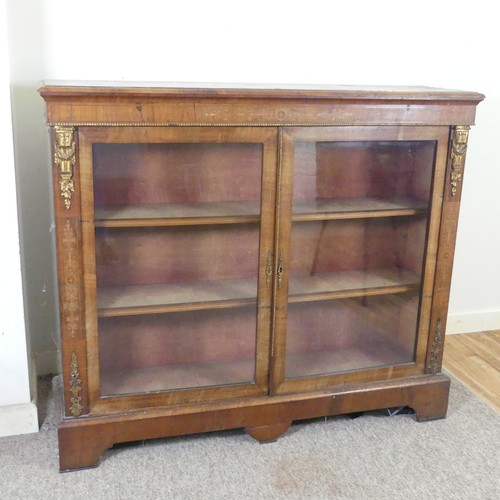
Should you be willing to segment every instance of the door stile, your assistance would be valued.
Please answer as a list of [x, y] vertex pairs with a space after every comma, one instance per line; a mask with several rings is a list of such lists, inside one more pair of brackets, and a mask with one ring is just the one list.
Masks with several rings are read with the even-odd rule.
[[273, 312], [274, 280], [273, 270], [276, 269], [274, 260], [275, 256], [275, 233], [277, 197], [276, 179], [279, 174], [279, 147], [280, 139], [278, 134], [274, 133], [264, 140], [262, 182], [261, 219], [259, 259], [259, 267], [257, 315], [257, 334], [255, 380], [256, 384], [265, 394], [269, 394], [269, 385], [271, 365], [270, 360], [272, 353]]
[[274, 303], [273, 332], [271, 358], [271, 393], [278, 393], [281, 385], [284, 381], [285, 365], [288, 294], [289, 275], [288, 270], [290, 255], [291, 214], [292, 205], [294, 138], [280, 127], [279, 136], [279, 145], [277, 183], [276, 226], [274, 271]]
[[430, 137], [434, 133], [437, 144], [431, 194], [430, 212], [427, 231], [427, 240], [425, 246], [425, 260], [423, 267], [419, 317], [417, 335], [416, 355], [415, 360], [420, 370], [424, 371], [425, 360], [428, 345], [433, 342], [430, 327], [432, 300], [435, 284], [435, 278], [437, 266], [438, 242], [441, 223], [441, 214], [443, 206], [443, 191], [445, 187], [445, 178], [447, 158], [449, 127], [435, 127], [427, 129]]
[[[274, 254], [276, 191], [276, 172], [278, 160], [278, 138], [277, 129], [263, 128], [248, 128], [230, 129], [212, 128], [176, 129], [167, 127], [143, 130], [139, 135], [136, 130], [124, 129], [118, 131], [108, 128], [92, 128], [82, 127], [80, 131], [82, 185], [85, 189], [85, 195], [82, 199], [82, 221], [83, 243], [87, 250], [84, 254], [86, 343], [88, 350], [89, 407], [91, 413], [106, 413], [128, 407], [154, 406], [173, 403], [196, 402], [202, 398], [209, 400], [226, 399], [235, 395], [244, 396], [268, 395], [269, 391], [269, 361], [273, 291], [274, 280], [267, 286], [266, 266], [269, 250]], [[256, 315], [255, 381], [239, 388], [230, 385], [226, 386], [176, 390], [172, 392], [166, 389], [155, 394], [132, 394], [113, 396], [101, 394], [98, 316], [96, 277], [96, 263], [94, 258], [96, 245], [94, 215], [93, 145], [101, 143], [129, 143], [175, 143], [179, 142], [226, 143], [253, 143], [262, 145], [261, 189], [258, 267], [258, 279]]]
[[96, 264], [95, 257], [94, 193], [92, 145], [95, 139], [89, 138], [89, 134], [93, 137], [97, 131], [86, 127], [81, 127], [79, 131], [81, 174], [81, 179], [84, 195], [81, 202], [82, 208], [82, 232], [83, 246], [87, 249], [83, 254], [85, 305], [86, 340], [88, 352], [87, 358], [89, 393], [89, 405], [91, 413], [100, 398], [99, 352], [98, 335], [97, 311]]

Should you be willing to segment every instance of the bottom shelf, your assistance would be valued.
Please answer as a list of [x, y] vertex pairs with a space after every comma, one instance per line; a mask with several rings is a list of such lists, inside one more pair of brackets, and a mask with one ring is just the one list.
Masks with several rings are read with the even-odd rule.
[[191, 311], [163, 314], [153, 314], [119, 317], [99, 317], [99, 359], [101, 392], [103, 396], [120, 395], [219, 386], [230, 386], [255, 382], [256, 336], [257, 330], [255, 304], [229, 309]]
[[253, 383], [255, 379], [255, 364], [254, 359], [241, 359], [229, 361], [214, 361], [208, 362], [171, 364], [163, 366], [147, 367], [105, 372], [101, 372], [101, 396], [107, 396], [155, 392], [160, 391], [218, 386], [249, 383]]
[[[201, 363], [181, 363], [164, 366], [147, 367], [101, 373], [101, 395], [106, 396], [156, 392], [161, 391], [253, 383], [255, 379], [255, 364], [253, 359], [241, 359], [230, 361], [216, 361]], [[328, 374], [408, 363], [413, 362], [413, 352], [404, 349], [384, 336], [374, 337], [360, 345], [351, 347], [295, 353], [287, 356], [286, 378], [295, 378], [307, 376]]]
[[413, 361], [413, 353], [387, 341], [380, 338], [372, 340], [360, 346], [343, 348], [336, 350], [326, 350], [305, 352], [292, 354], [287, 357], [286, 378], [296, 378], [314, 375], [318, 376], [336, 373], [409, 363]]
[[288, 379], [356, 371], [404, 364], [414, 362], [417, 333], [417, 322], [419, 303], [417, 290], [402, 293], [335, 300], [290, 304], [288, 311], [285, 368], [285, 378]]

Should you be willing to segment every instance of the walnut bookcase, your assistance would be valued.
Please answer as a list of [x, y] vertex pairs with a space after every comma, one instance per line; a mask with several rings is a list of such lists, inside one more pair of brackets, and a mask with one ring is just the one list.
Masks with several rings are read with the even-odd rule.
[[450, 380], [440, 373], [455, 236], [468, 132], [482, 94], [428, 88], [282, 87], [224, 87], [47, 83], [39, 90], [45, 100], [52, 141], [64, 390], [64, 417], [59, 427], [60, 469], [67, 470], [95, 466], [104, 450], [115, 443], [241, 427], [260, 442], [278, 438], [294, 420], [396, 406], [411, 406], [420, 421], [445, 417]]

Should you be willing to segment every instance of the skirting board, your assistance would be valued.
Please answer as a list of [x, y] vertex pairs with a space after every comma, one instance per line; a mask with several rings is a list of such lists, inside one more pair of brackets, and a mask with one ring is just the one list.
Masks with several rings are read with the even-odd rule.
[[446, 335], [451, 334], [468, 333], [497, 330], [500, 330], [500, 310], [487, 310], [475, 312], [467, 313], [449, 314], [447, 322]]
[[0, 408], [0, 437], [23, 434], [35, 433], [39, 431], [38, 424], [37, 406], [33, 402], [16, 405], [2, 406]]

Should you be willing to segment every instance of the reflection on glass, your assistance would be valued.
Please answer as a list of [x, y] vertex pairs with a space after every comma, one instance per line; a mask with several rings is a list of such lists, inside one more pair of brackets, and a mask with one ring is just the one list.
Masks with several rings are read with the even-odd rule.
[[297, 142], [295, 153], [293, 200], [293, 213], [322, 212], [363, 211], [416, 207], [427, 207], [429, 200], [431, 176], [434, 162], [435, 143], [431, 141], [406, 141], [378, 142]]
[[149, 315], [103, 318], [99, 319], [99, 346], [101, 373], [101, 395], [127, 394], [174, 389], [205, 387], [232, 384], [251, 383], [255, 377], [255, 337], [256, 321], [255, 308], [249, 306], [223, 310], [208, 310], [172, 313], [161, 315]]
[[285, 378], [290, 378], [350, 371], [412, 362], [414, 358], [415, 335], [418, 307], [418, 293], [413, 292], [393, 294], [291, 304], [289, 308], [286, 354], [287, 358]]
[[101, 387], [102, 395], [108, 395], [249, 383], [255, 380], [257, 316], [257, 286], [260, 226], [260, 196], [263, 153], [262, 144], [199, 143], [195, 144], [93, 144], [97, 305]]
[[172, 218], [247, 215], [258, 215], [260, 211], [260, 194], [262, 162], [262, 145], [251, 143], [198, 144], [95, 144], [93, 148], [94, 180], [94, 195], [96, 219]]
[[118, 308], [120, 313], [127, 313], [126, 308], [132, 308], [134, 313], [141, 312], [140, 308], [168, 306], [189, 307], [194, 309], [236, 299], [256, 302], [257, 288], [259, 229], [256, 224], [238, 224], [240, 225], [189, 226], [185, 227], [97, 228], [96, 233], [96, 265], [98, 308], [105, 315], [113, 315], [113, 308]]
[[418, 295], [421, 285], [435, 147], [433, 141], [367, 142], [298, 142], [295, 149], [289, 293], [285, 376], [289, 378], [371, 368], [413, 361], [416, 342], [418, 307]]

